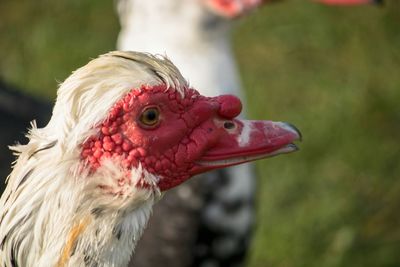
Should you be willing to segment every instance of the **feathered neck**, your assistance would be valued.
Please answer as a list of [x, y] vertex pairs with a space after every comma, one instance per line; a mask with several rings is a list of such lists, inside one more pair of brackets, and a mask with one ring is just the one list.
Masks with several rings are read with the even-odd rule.
[[[141, 84], [152, 85], [164, 84], [179, 92], [188, 85], [179, 72], [168, 59], [132, 52], [112, 52], [95, 59], [76, 71], [61, 85], [51, 120], [45, 128], [37, 129], [34, 123], [28, 137], [30, 141], [27, 145], [18, 145], [12, 148], [18, 158], [8, 179], [8, 185], [0, 200], [0, 266], [84, 266], [91, 263], [101, 266], [125, 266], [150, 216], [152, 204], [160, 198], [160, 193], [156, 184], [158, 178], [142, 169], [140, 165], [132, 169], [123, 168], [117, 158], [102, 161], [102, 167], [91, 173], [81, 160], [81, 144], [95, 132], [94, 126], [106, 118], [107, 113], [114, 103], [133, 88], [139, 88]], [[146, 186], [137, 186], [142, 180]], [[128, 178], [121, 183], [121, 177]]]
[[[19, 154], [19, 159], [9, 179], [9, 185], [1, 200], [2, 214], [0, 229], [0, 260], [1, 266], [47, 266], [86, 266], [91, 263], [101, 266], [126, 266], [131, 254], [145, 227], [153, 205], [160, 197], [160, 193], [155, 187], [145, 188], [136, 185], [140, 178], [145, 179], [147, 184], [155, 184], [157, 178], [140, 168], [131, 170], [131, 182], [121, 187], [118, 179], [127, 172], [114, 161], [105, 162], [95, 175], [88, 176], [88, 172], [83, 171], [79, 163], [79, 154], [64, 151], [61, 143], [46, 139], [34, 126], [29, 135], [31, 140], [29, 144], [12, 148]], [[110, 188], [123, 188], [123, 192], [108, 192], [98, 186], [100, 182]]]
[[174, 40], [175, 44], [181, 47], [194, 43], [206, 44], [216, 42], [225, 42], [230, 34], [230, 24], [228, 20], [213, 13], [205, 5], [202, 0], [155, 0], [151, 1], [131, 0], [119, 0], [117, 6], [123, 33], [124, 31], [129, 32], [124, 38], [129, 38], [130, 35], [137, 37], [141, 36], [140, 41], [145, 43], [145, 46], [150, 46], [152, 41], [157, 45], [156, 39], [169, 39], [170, 42]]
[[157, 54], [166, 54], [180, 70], [184, 77], [190, 77], [189, 83], [204, 96], [214, 96], [222, 94], [232, 94], [243, 97], [240, 87], [239, 77], [232, 50], [230, 37], [232, 22], [213, 13], [199, 0], [154, 0], [150, 1], [134, 0], [118, 0], [118, 7], [121, 23], [121, 31], [118, 38], [118, 49], [139, 51]]

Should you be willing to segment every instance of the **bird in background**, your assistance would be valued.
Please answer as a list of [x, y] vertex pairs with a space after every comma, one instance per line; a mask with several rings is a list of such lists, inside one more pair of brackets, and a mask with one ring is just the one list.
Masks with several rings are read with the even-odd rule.
[[12, 148], [17, 157], [5, 191], [0, 200], [0, 266], [58, 266], [126, 266], [133, 250], [144, 230], [154, 203], [160, 199], [165, 191], [180, 185], [194, 175], [208, 171], [276, 155], [296, 151], [297, 147], [293, 142], [301, 138], [300, 132], [292, 125], [282, 122], [241, 120], [237, 117], [242, 110], [241, 101], [231, 94], [212, 97], [203, 96], [190, 86], [173, 64], [167, 58], [134, 52], [111, 52], [93, 60], [76, 71], [61, 84], [50, 122], [43, 128], [37, 128], [33, 123], [28, 135], [29, 141], [27, 145], [17, 145]]
[[[238, 96], [245, 102], [245, 94], [242, 89], [240, 77], [231, 43], [231, 29], [236, 19], [250, 14], [262, 5], [280, 1], [244, 0], [154, 0], [150, 1], [132, 0], [119, 0], [117, 8], [121, 24], [121, 29], [116, 47], [121, 50], [133, 50], [166, 55], [171, 58], [191, 84], [207, 97], [222, 94], [232, 94]], [[246, 164], [207, 174], [208, 178], [200, 180], [207, 186], [207, 191], [197, 190], [198, 184], [194, 182], [186, 184], [169, 195], [155, 210], [150, 226], [138, 248], [136, 255], [137, 259], [133, 259], [132, 266], [172, 265], [177, 257], [183, 258], [193, 252], [194, 261], [181, 266], [238, 266], [245, 256], [254, 223], [254, 199], [256, 184], [256, 176], [252, 165]], [[181, 209], [180, 217], [188, 218], [179, 222], [171, 222], [170, 228], [159, 227], [163, 212], [177, 212]], [[334, 4], [343, 5], [357, 2], [366, 4], [373, 1], [365, 0], [315, 0], [325, 4]], [[160, 239], [176, 245], [168, 251], [155, 248]], [[180, 207], [168, 204], [168, 200], [181, 203]], [[179, 235], [181, 231], [194, 233], [188, 236]], [[171, 234], [172, 229], [176, 229], [175, 234]]]
[[[192, 181], [172, 192], [155, 208], [148, 230], [139, 244], [130, 266], [232, 266], [240, 264], [243, 260], [249, 244], [254, 218], [255, 172], [252, 165], [246, 164], [207, 174], [199, 180]], [[119, 0], [118, 6], [121, 28], [117, 45], [118, 50], [132, 50], [166, 55], [175, 63], [182, 73], [201, 94], [208, 96], [214, 96], [222, 94], [231, 94], [239, 97], [245, 102], [245, 98], [232, 49], [230, 37], [233, 19], [250, 13], [263, 2], [258, 0], [232, 1], [192, 0], [154, 0], [150, 1], [132, 0]], [[162, 227], [162, 213], [178, 213], [182, 220], [170, 224], [169, 228]], [[168, 251], [156, 246], [161, 240], [166, 240], [166, 244], [171, 244]], [[176, 264], [176, 257], [185, 259]], [[170, 204], [170, 202], [179, 202], [180, 206]], [[198, 190], [199, 186], [207, 190]], [[181, 236], [182, 231], [187, 236]]]

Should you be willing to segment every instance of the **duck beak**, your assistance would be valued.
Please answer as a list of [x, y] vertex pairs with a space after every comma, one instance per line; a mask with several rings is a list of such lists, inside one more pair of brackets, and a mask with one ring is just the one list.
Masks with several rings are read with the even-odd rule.
[[200, 159], [196, 161], [196, 165], [193, 169], [193, 174], [197, 174], [206, 171], [235, 165], [281, 154], [297, 151], [298, 147], [294, 143], [294, 141], [301, 140], [302, 136], [300, 132], [294, 125], [284, 122], [236, 120], [223, 122], [221, 134], [215, 145], [206, 151]]

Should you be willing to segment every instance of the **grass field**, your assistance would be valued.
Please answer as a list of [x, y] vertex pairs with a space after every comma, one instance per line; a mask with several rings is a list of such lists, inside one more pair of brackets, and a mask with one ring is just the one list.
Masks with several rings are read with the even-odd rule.
[[[384, 7], [331, 8], [314, 4], [308, 1], [293, 0], [265, 7], [256, 14], [237, 23], [234, 35], [234, 43], [252, 118], [289, 121], [297, 125], [303, 132], [304, 140], [298, 153], [259, 162], [258, 219], [247, 267], [272, 267], [396, 267], [400, 265], [400, 4], [398, 0], [388, 1]], [[3, 0], [0, 4], [0, 49], [1, 53], [0, 76], [35, 96], [51, 99], [55, 97], [57, 81], [65, 79], [71, 71], [84, 64], [91, 58], [114, 48], [119, 26], [113, 10], [112, 1], [99, 0], [27, 1]]]

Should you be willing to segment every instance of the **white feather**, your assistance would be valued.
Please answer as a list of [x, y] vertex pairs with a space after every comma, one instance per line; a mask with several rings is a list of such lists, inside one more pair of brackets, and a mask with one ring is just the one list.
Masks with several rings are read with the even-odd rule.
[[[117, 159], [104, 161], [101, 166], [94, 174], [85, 169], [80, 159], [80, 145], [94, 133], [94, 126], [103, 121], [113, 104], [129, 91], [142, 85], [154, 85], [165, 83], [182, 94], [187, 84], [173, 64], [167, 59], [140, 53], [128, 52], [112, 52], [95, 59], [75, 72], [61, 84], [51, 120], [45, 128], [38, 129], [34, 123], [28, 135], [29, 144], [12, 147], [18, 158], [8, 179], [8, 185], [0, 200], [0, 266], [13, 266], [13, 262], [20, 266], [32, 267], [41, 266], [85, 266], [85, 260], [95, 262], [100, 266], [123, 266], [127, 264], [133, 248], [140, 237], [150, 215], [152, 206], [161, 196], [159, 189], [155, 186], [158, 178], [150, 174], [140, 166], [131, 170], [131, 180], [122, 187], [118, 186], [118, 179], [126, 174]], [[61, 260], [74, 227], [81, 225], [82, 229], [65, 261]], [[142, 175], [149, 187], [135, 186]], [[100, 186], [110, 188], [111, 192], [105, 192]]]

